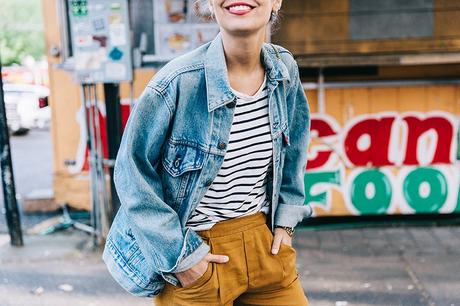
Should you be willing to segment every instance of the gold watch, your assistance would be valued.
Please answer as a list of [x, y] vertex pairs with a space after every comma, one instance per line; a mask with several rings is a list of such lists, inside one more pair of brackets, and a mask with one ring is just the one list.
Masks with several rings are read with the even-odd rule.
[[277, 227], [285, 229], [289, 236], [292, 237], [295, 231], [294, 228], [285, 226], [276, 225], [275, 228], [277, 228]]

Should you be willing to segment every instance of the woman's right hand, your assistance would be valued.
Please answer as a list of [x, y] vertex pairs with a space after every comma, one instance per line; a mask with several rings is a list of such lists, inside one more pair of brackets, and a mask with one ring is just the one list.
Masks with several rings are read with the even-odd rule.
[[189, 269], [184, 271], [175, 273], [176, 276], [181, 284], [183, 288], [188, 286], [200, 278], [206, 271], [210, 262], [225, 263], [229, 260], [228, 256], [224, 255], [219, 255], [208, 253], [201, 261]]

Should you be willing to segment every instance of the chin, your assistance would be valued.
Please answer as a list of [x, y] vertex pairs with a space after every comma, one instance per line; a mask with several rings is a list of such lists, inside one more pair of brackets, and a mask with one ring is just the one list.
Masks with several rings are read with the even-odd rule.
[[253, 25], [249, 26], [244, 26], [240, 24], [239, 25], [231, 26], [226, 26], [220, 27], [228, 33], [230, 33], [238, 36], [258, 33], [262, 31], [264, 27], [256, 26]]

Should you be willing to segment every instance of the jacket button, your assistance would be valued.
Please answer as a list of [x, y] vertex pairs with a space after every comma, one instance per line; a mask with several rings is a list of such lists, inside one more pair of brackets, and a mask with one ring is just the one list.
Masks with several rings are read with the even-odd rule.
[[232, 102], [226, 104], [226, 105], [228, 108], [232, 108], [236, 106], [236, 101], [232, 101]]
[[179, 158], [175, 160], [174, 165], [176, 168], [179, 167], [180, 163], [180, 158]]
[[226, 147], [226, 143], [222, 142], [219, 142], [218, 147], [220, 149], [225, 149]]
[[214, 182], [211, 180], [209, 180], [205, 182], [205, 186], [209, 186]]

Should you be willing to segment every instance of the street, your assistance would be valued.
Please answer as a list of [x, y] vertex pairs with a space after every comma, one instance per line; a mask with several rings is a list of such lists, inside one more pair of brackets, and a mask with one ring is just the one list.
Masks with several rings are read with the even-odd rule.
[[[10, 136], [11, 151], [15, 183], [18, 205], [21, 206], [21, 200], [34, 191], [41, 190], [52, 190], [52, 165], [53, 161], [52, 154], [52, 146], [50, 129], [31, 129], [27, 135], [19, 136]], [[24, 230], [40, 222], [50, 217], [55, 214], [21, 214], [21, 221]], [[0, 196], [1, 201], [0, 216], [0, 233], [7, 233], [6, 221], [4, 213], [3, 194], [3, 189], [0, 185]]]

